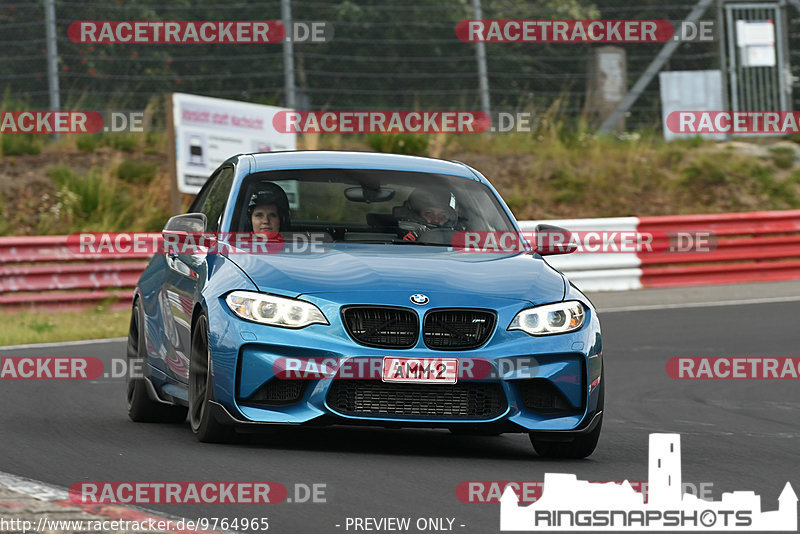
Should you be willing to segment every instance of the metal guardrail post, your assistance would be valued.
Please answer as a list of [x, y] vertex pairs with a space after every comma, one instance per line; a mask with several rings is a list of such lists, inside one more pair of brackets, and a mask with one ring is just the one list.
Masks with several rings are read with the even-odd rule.
[[[45, 0], [45, 26], [46, 32], [47, 66], [50, 110], [55, 111], [60, 111], [60, 95], [58, 71], [58, 57], [56, 27], [56, 21], [54, 0]], [[60, 135], [56, 133], [52, 135], [57, 139]]]
[[[635, 102], [647, 86], [661, 69], [666, 61], [680, 44], [680, 40], [673, 39], [667, 42], [624, 98], [602, 124], [598, 130], [602, 133], [609, 133]], [[686, 20], [687, 22], [696, 23], [702, 14], [711, 5], [714, 0], [700, 0], [692, 10]]]
[[286, 107], [292, 109], [296, 109], [295, 78], [295, 68], [294, 63], [292, 25], [291, 0], [281, 0], [281, 11], [282, 21], [286, 28], [286, 35], [283, 44], [284, 80], [285, 94], [286, 92], [285, 103]]
[[[483, 112], [490, 116], [490, 98], [488, 80], [488, 74], [486, 52], [485, 43], [481, 42], [476, 42], [476, 58], [478, 71], [481, 106]], [[474, 19], [481, 21], [482, 17], [481, 0], [472, 0], [473, 14]]]

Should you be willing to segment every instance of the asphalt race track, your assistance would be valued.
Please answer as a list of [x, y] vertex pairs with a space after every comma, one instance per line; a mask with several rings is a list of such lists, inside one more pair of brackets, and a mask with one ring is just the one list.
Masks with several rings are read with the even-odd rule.
[[[247, 437], [232, 445], [207, 445], [196, 442], [187, 425], [152, 425], [131, 423], [126, 416], [122, 380], [74, 381], [2, 381], [0, 394], [0, 470], [64, 487], [84, 481], [276, 481], [285, 484], [291, 498], [294, 484], [326, 483], [327, 503], [284, 503], [270, 506], [222, 505], [152, 506], [148, 508], [184, 517], [269, 517], [270, 532], [344, 533], [346, 517], [453, 517], [455, 532], [484, 533], [499, 531], [499, 504], [461, 504], [454, 493], [459, 482], [469, 480], [542, 480], [545, 472], [575, 473], [582, 480], [647, 480], [648, 433], [681, 432], [684, 482], [713, 483], [713, 497], [718, 500], [722, 491], [751, 490], [761, 495], [763, 510], [772, 510], [787, 479], [800, 489], [800, 383], [796, 380], [723, 380], [681, 381], [668, 378], [664, 368], [669, 357], [678, 356], [798, 356], [798, 309], [800, 302], [777, 302], [602, 313], [607, 381], [604, 429], [598, 449], [587, 461], [546, 461], [536, 457], [526, 436], [472, 437], [431, 430], [392, 430], [352, 427], [274, 429], [268, 434]], [[123, 342], [3, 351], [0, 356], [94, 356], [105, 360], [124, 356]]]

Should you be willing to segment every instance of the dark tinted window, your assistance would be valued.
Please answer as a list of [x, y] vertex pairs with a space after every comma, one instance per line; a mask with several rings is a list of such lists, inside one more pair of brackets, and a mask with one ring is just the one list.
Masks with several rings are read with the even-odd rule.
[[211, 176], [202, 187], [200, 191], [196, 194], [195, 198], [192, 202], [187, 213], [196, 213], [200, 211], [200, 208], [203, 204], [209, 193], [212, 184], [214, 180], [219, 174], [219, 172]]
[[[292, 231], [328, 231], [336, 239], [354, 240], [343, 235], [347, 233], [367, 233], [382, 234], [368, 237], [373, 240], [385, 238], [384, 234], [394, 232], [400, 221], [406, 219], [410, 199], [413, 193], [425, 197], [435, 195], [451, 215], [445, 230], [456, 231], [513, 231], [513, 225], [490, 189], [480, 182], [462, 177], [419, 172], [366, 169], [294, 169], [254, 173], [243, 180], [233, 214], [232, 231], [249, 231], [247, 206], [252, 195], [263, 189], [266, 182], [278, 185], [285, 193], [289, 201], [291, 227]], [[369, 202], [358, 200], [351, 194], [360, 190], [377, 191], [385, 194], [384, 198]]]
[[[225, 209], [232, 184], [234, 175], [233, 167], [225, 167], [214, 177], [212, 177], [213, 183], [211, 183], [204, 198], [197, 198], [200, 202], [198, 210], [206, 215], [208, 222], [208, 231], [213, 232], [218, 232], [221, 217]], [[206, 192], [201, 190], [201, 195]]]

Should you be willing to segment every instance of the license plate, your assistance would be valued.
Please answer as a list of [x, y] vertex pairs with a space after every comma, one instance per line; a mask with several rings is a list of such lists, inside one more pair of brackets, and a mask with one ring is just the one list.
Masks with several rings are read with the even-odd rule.
[[429, 382], [454, 384], [457, 380], [458, 359], [426, 358], [408, 358], [384, 357], [383, 361], [382, 378], [383, 382]]

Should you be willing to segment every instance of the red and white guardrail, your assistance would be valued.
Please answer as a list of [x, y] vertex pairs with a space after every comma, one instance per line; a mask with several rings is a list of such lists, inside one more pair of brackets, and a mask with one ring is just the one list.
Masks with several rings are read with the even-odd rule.
[[567, 255], [547, 257], [548, 262], [563, 272], [580, 288], [587, 291], [627, 290], [632, 289], [800, 279], [800, 210], [772, 211], [718, 214], [535, 221], [520, 221], [522, 230], [532, 231], [538, 223], [553, 224], [584, 235], [587, 231], [633, 233], [656, 236], [683, 234], [710, 236], [711, 250], [696, 250], [671, 252], [640, 250], [633, 252], [579, 252]]
[[[556, 225], [584, 235], [588, 232], [649, 234], [656, 235], [702, 232], [714, 235], [714, 250], [665, 253], [661, 251], [609, 252], [605, 250], [547, 257], [547, 261], [565, 273], [580, 288], [587, 291], [627, 290], [648, 287], [666, 287], [800, 279], [800, 210], [701, 215], [606, 218], [519, 222], [524, 231], [533, 231], [538, 222]], [[124, 307], [129, 304], [133, 288], [146, 264], [149, 254], [78, 254], [68, 245], [67, 236], [35, 236], [31, 237], [0, 237], [0, 309], [32, 304], [59, 308], [82, 307], [108, 301]]]
[[26, 236], [22, 237], [0, 237], [0, 308], [5, 308], [32, 305], [56, 308], [80, 308], [107, 302], [119, 307], [128, 307], [135, 286], [150, 257], [146, 254], [135, 256], [128, 254], [117, 258], [106, 255], [94, 255], [76, 254], [67, 245], [67, 236]]

